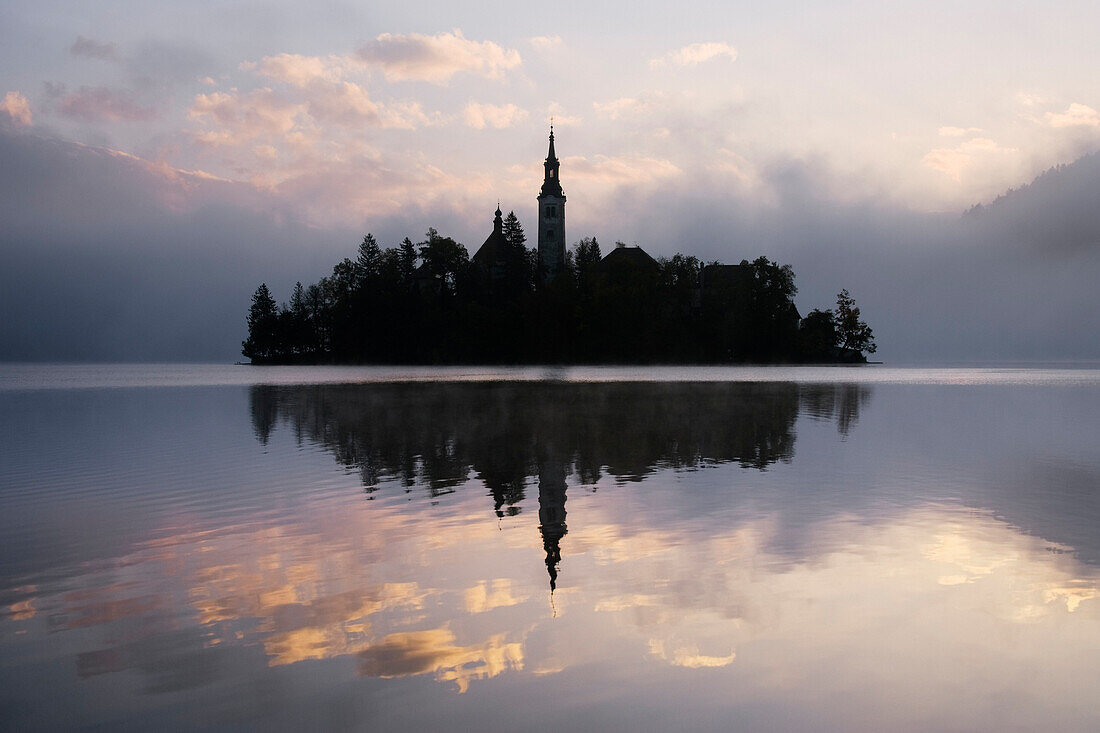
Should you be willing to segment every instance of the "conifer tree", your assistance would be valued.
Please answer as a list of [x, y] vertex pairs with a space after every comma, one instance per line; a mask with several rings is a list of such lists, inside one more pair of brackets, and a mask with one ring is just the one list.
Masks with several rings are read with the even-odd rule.
[[523, 228], [514, 212], [510, 211], [503, 221], [503, 233], [506, 240], [513, 248], [522, 249], [526, 241], [526, 237]]
[[291, 351], [295, 353], [308, 353], [311, 349], [311, 339], [309, 333], [309, 315], [304, 285], [299, 281], [295, 285], [290, 302], [289, 332], [287, 338]]
[[252, 301], [247, 318], [249, 336], [242, 344], [242, 354], [253, 361], [262, 362], [274, 358], [278, 339], [279, 316], [277, 304], [266, 284], [262, 283], [252, 297]]
[[357, 259], [355, 265], [355, 272], [360, 285], [377, 277], [379, 273], [382, 256], [382, 251], [371, 233], [367, 233], [359, 246]]
[[416, 267], [417, 253], [415, 246], [407, 236], [399, 246], [397, 255], [399, 271], [403, 284], [408, 285], [411, 281], [413, 273]]
[[504, 219], [502, 230], [505, 240], [508, 245], [505, 257], [506, 276], [507, 288], [513, 296], [517, 295], [528, 288], [529, 283], [533, 282], [533, 272], [529, 266], [525, 245], [526, 237], [522, 226], [514, 212], [510, 211]]

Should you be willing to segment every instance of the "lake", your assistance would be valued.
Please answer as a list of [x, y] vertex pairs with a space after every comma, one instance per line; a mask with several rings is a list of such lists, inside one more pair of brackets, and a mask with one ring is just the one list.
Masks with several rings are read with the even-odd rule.
[[1070, 367], [388, 368], [165, 365], [0, 365], [0, 721], [5, 729], [536, 730], [1094, 731], [1100, 729], [1100, 414], [1100, 369]]

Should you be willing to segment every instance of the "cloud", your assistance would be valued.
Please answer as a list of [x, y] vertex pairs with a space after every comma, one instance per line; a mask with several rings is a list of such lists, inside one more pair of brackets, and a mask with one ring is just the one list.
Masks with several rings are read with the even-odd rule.
[[1050, 125], [1057, 128], [1075, 126], [1100, 126], [1100, 112], [1088, 106], [1078, 103], [1071, 103], [1063, 113], [1046, 113], [1046, 117]]
[[1041, 96], [1024, 92], [1019, 92], [1016, 96], [1017, 102], [1025, 106], [1032, 107], [1045, 101]]
[[464, 111], [464, 118], [467, 125], [476, 129], [484, 129], [487, 125], [497, 129], [509, 128], [528, 117], [528, 112], [512, 104], [500, 105], [469, 103]]
[[72, 55], [110, 61], [118, 59], [116, 43], [101, 43], [78, 34], [78, 36], [74, 43], [70, 46], [69, 50]]
[[551, 120], [555, 126], [561, 126], [565, 127], [579, 125], [584, 119], [579, 116], [567, 114], [563, 106], [557, 102], [551, 102], [546, 109], [546, 117]]
[[978, 157], [993, 154], [1000, 154], [1018, 152], [1015, 148], [1002, 147], [992, 140], [987, 138], [974, 138], [963, 142], [954, 148], [941, 148], [935, 149], [926, 154], [922, 160], [925, 165], [935, 170], [942, 172], [955, 181], [961, 180], [962, 173], [973, 164]]
[[629, 97], [624, 97], [611, 101], [602, 103], [593, 101], [593, 108], [599, 117], [614, 120], [646, 112], [655, 106], [653, 100], [646, 100]]
[[259, 63], [247, 63], [240, 65], [245, 69], [254, 69], [261, 75], [298, 87], [304, 87], [315, 81], [338, 82], [342, 75], [342, 62], [337, 56], [321, 57], [313, 57], [284, 53], [263, 58]]
[[79, 90], [63, 97], [59, 102], [58, 111], [63, 116], [88, 122], [105, 120], [112, 121], [147, 121], [157, 117], [156, 108], [140, 106], [128, 92], [109, 89], [104, 87], [81, 87]]
[[983, 128], [973, 127], [964, 128], [949, 126], [939, 127], [938, 133], [940, 136], [949, 137], [963, 137], [984, 132]]
[[269, 88], [261, 88], [243, 94], [235, 90], [196, 95], [188, 112], [189, 119], [211, 122], [215, 128], [195, 135], [199, 142], [212, 145], [231, 145], [250, 142], [258, 138], [273, 137], [285, 138], [295, 130], [301, 132], [299, 117], [307, 112], [303, 104], [293, 102]]
[[615, 157], [600, 155], [590, 158], [578, 156], [564, 158], [563, 163], [571, 177], [608, 184], [635, 184], [651, 182], [660, 179], [678, 176], [683, 172], [668, 160], [644, 157], [626, 156]]
[[683, 67], [695, 66], [699, 64], [715, 58], [725, 57], [732, 61], [736, 60], [738, 56], [737, 50], [726, 43], [714, 42], [693, 43], [668, 53], [663, 57], [654, 58], [650, 62], [650, 66], [654, 68], [662, 66], [668, 63]]
[[[365, 127], [392, 129], [412, 129], [429, 124], [431, 120], [418, 103], [401, 101], [382, 104], [374, 101], [363, 86], [350, 81], [326, 81], [324, 76], [316, 76], [304, 86], [280, 89], [264, 87], [247, 92], [236, 90], [196, 95], [188, 112], [189, 119], [205, 124], [203, 129], [192, 132], [193, 138], [203, 145], [225, 148], [247, 146], [251, 151], [264, 150], [263, 161], [274, 160], [271, 148], [289, 150], [298, 155], [309, 153], [314, 164], [322, 161], [313, 154], [316, 148], [325, 147], [331, 155], [340, 157], [353, 143], [337, 134], [336, 128], [353, 132]], [[269, 182], [283, 177], [270, 169], [263, 172], [263, 179]], [[305, 77], [296, 70], [290, 76], [298, 83], [303, 83]]]
[[504, 72], [520, 65], [521, 59], [518, 51], [506, 49], [490, 41], [479, 42], [467, 40], [458, 28], [450, 33], [442, 33], [432, 36], [417, 33], [405, 34], [384, 33], [357, 52], [358, 59], [367, 65], [380, 68], [388, 81], [418, 80], [441, 84], [445, 83], [455, 74], [463, 71], [494, 79], [502, 77]]
[[554, 35], [552, 36], [537, 36], [529, 38], [528, 41], [534, 48], [541, 51], [545, 51], [555, 47], [561, 45], [562, 39], [560, 35]]
[[30, 126], [32, 123], [32, 116], [28, 101], [25, 96], [18, 92], [12, 91], [8, 91], [0, 103], [0, 109], [8, 114], [13, 123], [22, 126]]

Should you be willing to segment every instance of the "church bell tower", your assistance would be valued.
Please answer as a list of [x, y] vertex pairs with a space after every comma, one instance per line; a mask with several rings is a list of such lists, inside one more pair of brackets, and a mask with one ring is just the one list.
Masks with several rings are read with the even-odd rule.
[[559, 162], [555, 155], [553, 126], [551, 125], [549, 139], [549, 148], [548, 155], [544, 163], [544, 180], [538, 199], [539, 204], [538, 245], [539, 262], [546, 282], [552, 281], [565, 267], [565, 209], [566, 197], [562, 190], [559, 178]]

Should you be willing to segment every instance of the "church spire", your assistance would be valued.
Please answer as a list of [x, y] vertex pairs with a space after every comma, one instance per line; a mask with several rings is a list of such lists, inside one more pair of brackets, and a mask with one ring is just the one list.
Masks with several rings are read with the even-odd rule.
[[555, 150], [553, 126], [551, 124], [549, 139], [549, 145], [547, 158], [544, 162], [544, 180], [541, 191], [543, 195], [548, 194], [560, 197], [564, 197], [559, 180], [559, 170], [560, 164], [556, 156]]

